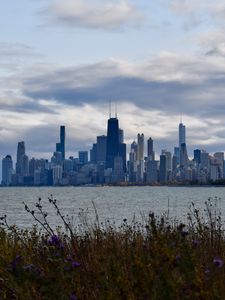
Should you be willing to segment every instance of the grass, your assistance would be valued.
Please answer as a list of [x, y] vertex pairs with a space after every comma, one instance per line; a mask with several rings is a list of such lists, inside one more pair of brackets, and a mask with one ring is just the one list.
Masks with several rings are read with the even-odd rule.
[[0, 239], [0, 299], [42, 300], [47, 299], [62, 300], [89, 299], [107, 299], [111, 300], [124, 299], [136, 300], [141, 299], [163, 299], [167, 300], [186, 299], [197, 299], [208, 300], [225, 299], [225, 238], [221, 218], [216, 209], [215, 200], [209, 199], [206, 203], [206, 208], [202, 215], [192, 204], [190, 213], [185, 224], [169, 220], [168, 216], [156, 217], [152, 212], [142, 223], [134, 222], [130, 224], [124, 219], [120, 227], [112, 226], [109, 222], [104, 225], [100, 224], [96, 214], [96, 224], [81, 232], [70, 224], [62, 214], [55, 199], [50, 197], [49, 201], [54, 207], [65, 228], [60, 230], [51, 228], [47, 220], [47, 214], [43, 211], [41, 198], [35, 208], [38, 212], [31, 210], [25, 203], [25, 208], [40, 226], [34, 226], [32, 230], [22, 230], [8, 224], [6, 216], [1, 218]]

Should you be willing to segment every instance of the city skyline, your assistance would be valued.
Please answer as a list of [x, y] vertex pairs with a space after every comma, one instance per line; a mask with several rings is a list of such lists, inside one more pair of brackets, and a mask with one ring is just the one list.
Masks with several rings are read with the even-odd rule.
[[[149, 140], [154, 140], [154, 157], [158, 159], [160, 158], [161, 150], [166, 149], [169, 151], [173, 152], [175, 147], [179, 147], [182, 143], [186, 143], [186, 140], [188, 140], [187, 146], [188, 145], [187, 149], [191, 158], [194, 158], [193, 152], [197, 147], [204, 151], [211, 153], [218, 151], [225, 152], [219, 148], [214, 148], [211, 150], [211, 146], [204, 143], [202, 144], [200, 139], [198, 145], [191, 144], [189, 138], [189, 129], [183, 121], [177, 116], [180, 121], [173, 130], [174, 135], [169, 143], [166, 135], [163, 144], [163, 138], [157, 139], [152, 131], [148, 135], [148, 131], [147, 134], [144, 129], [140, 128], [138, 132], [132, 137], [130, 139], [126, 138], [126, 132], [124, 133], [125, 130], [120, 129], [118, 130], [122, 130], [122, 137], [124, 141], [127, 145], [131, 145], [134, 141], [138, 143], [138, 136], [141, 132], [146, 140], [143, 149], [143, 155], [148, 156], [148, 146]], [[96, 137], [107, 136], [107, 126], [103, 129], [96, 133], [96, 135], [93, 140], [88, 141], [82, 149], [79, 145], [76, 145], [76, 141], [74, 141], [74, 149], [69, 145], [68, 141], [72, 141], [71, 140], [70, 134], [72, 127], [67, 126], [63, 125], [58, 125], [55, 129], [51, 128], [52, 132], [52, 138], [49, 142], [53, 148], [48, 152], [43, 152], [42, 151], [36, 156], [37, 153], [32, 151], [29, 147], [29, 143], [26, 139], [21, 137], [21, 143], [25, 142], [27, 146], [27, 153], [30, 157], [34, 157], [48, 159], [52, 154], [54, 147], [57, 151], [62, 152], [63, 160], [65, 157], [65, 142], [67, 145], [67, 157], [72, 156], [78, 156], [79, 151], [90, 151], [92, 145]], [[106, 115], [106, 123], [111, 119], [115, 119], [119, 120], [123, 125], [122, 119], [118, 117], [118, 112], [114, 111], [111, 108]], [[15, 149], [16, 145], [18, 146], [19, 141], [16, 141], [14, 149], [11, 153], [1, 152], [2, 158], [9, 154], [15, 161], [16, 157], [16, 153]], [[41, 139], [45, 140], [44, 135], [41, 137], [39, 137], [40, 146], [43, 145]], [[58, 128], [60, 128], [60, 132], [58, 134]], [[67, 133], [65, 137], [65, 130], [67, 130]], [[129, 153], [127, 149], [127, 158]], [[33, 136], [34, 140], [37, 138]], [[56, 142], [58, 138], [59, 142]], [[225, 143], [223, 148], [225, 149]], [[40, 156], [44, 153], [44, 155]]]
[[182, 112], [184, 122], [188, 128], [187, 136], [189, 149], [193, 151], [195, 144], [199, 148], [207, 148], [208, 152], [225, 151], [225, 124], [224, 120], [225, 104], [224, 99], [225, 89], [224, 85], [225, 77], [224, 3], [220, 0], [213, 1], [213, 6], [210, 0], [189, 1], [173, 0], [152, 1], [142, 0], [67, 0], [63, 1], [53, 0], [32, 1], [28, 0], [17, 0], [12, 3], [8, 1], [2, 2], [0, 24], [3, 29], [0, 39], [0, 114], [1, 124], [0, 133], [0, 160], [8, 153], [13, 153], [18, 140], [26, 140], [29, 150], [28, 154], [37, 157], [49, 157], [57, 137], [56, 130], [61, 124], [65, 124], [68, 132], [67, 149], [72, 153], [82, 149], [88, 149], [97, 134], [104, 134], [109, 99], [118, 103], [118, 112], [125, 135], [126, 142], [130, 143], [137, 132], [143, 132], [147, 136], [151, 136], [157, 141], [158, 153], [164, 146], [170, 150], [175, 143], [176, 127]]
[[[170, 143], [168, 143], [168, 137], [165, 138], [165, 142], [163, 145], [163, 140], [162, 138], [158, 140], [155, 138], [154, 134], [147, 134], [140, 128], [139, 132], [136, 133], [133, 138], [129, 139], [126, 138], [126, 133], [120, 128], [118, 129], [122, 131], [122, 138], [127, 145], [130, 145], [134, 142], [138, 143], [139, 136], [144, 134], [144, 143], [142, 151], [143, 155], [141, 156], [148, 156], [149, 152], [149, 147], [153, 152], [153, 140], [154, 142], [154, 147], [153, 158], [160, 159], [161, 150], [165, 149], [172, 152], [174, 151], [174, 147], [179, 147], [183, 143], [187, 144], [187, 148], [190, 159], [194, 157], [194, 150], [198, 148], [211, 154], [217, 151], [225, 152], [224, 150], [217, 149], [210, 151], [210, 146], [206, 144], [201, 144], [201, 140], [197, 145], [190, 144], [188, 132], [189, 132], [189, 128], [183, 122], [183, 120], [180, 120], [180, 123], [176, 124], [176, 128], [174, 129], [175, 135], [172, 139]], [[16, 161], [16, 153], [15, 148], [18, 147], [18, 143], [26, 143], [27, 147], [27, 153], [31, 159], [31, 157], [35, 157], [44, 159], [48, 159], [52, 154], [53, 150], [56, 149], [56, 151], [62, 152], [63, 159], [65, 159], [65, 152], [67, 153], [67, 157], [72, 156], [78, 156], [80, 151], [87, 151], [89, 152], [91, 148], [96, 137], [107, 137], [107, 126], [98, 133], [96, 135], [94, 139], [92, 140], [82, 148], [78, 146], [74, 146], [74, 150], [69, 147], [67, 141], [71, 139], [68, 133], [71, 129], [71, 128], [64, 125], [59, 125], [54, 129], [55, 131], [51, 133], [53, 138], [50, 142], [53, 147], [49, 152], [44, 153], [44, 156], [34, 156], [37, 154], [29, 149], [29, 144], [25, 139], [21, 138], [21, 141], [17, 141], [15, 145], [14, 150], [10, 153], [1, 153], [3, 157], [10, 155]], [[106, 117], [106, 122], [109, 122], [109, 120], [120, 120], [120, 123], [122, 123], [120, 118], [118, 117], [118, 113], [113, 114], [112, 109], [108, 114], [108, 120]], [[130, 151], [126, 151], [128, 159], [129, 152]], [[67, 152], [65, 149], [67, 143]], [[58, 128], [61, 130], [58, 133]], [[67, 129], [67, 134], [64, 133]], [[58, 138], [59, 142], [56, 142]], [[158, 144], [159, 140], [161, 142]], [[188, 140], [188, 143], [185, 141]], [[73, 142], [76, 144], [76, 141]], [[43, 140], [44, 142], [44, 135]], [[41, 137], [40, 142], [41, 144]]]
[[81, 150], [78, 152], [78, 156], [71, 156], [66, 151], [66, 129], [65, 125], [60, 125], [59, 136], [59, 142], [56, 142], [51, 158], [46, 159], [44, 158], [39, 159], [33, 156], [30, 159], [26, 152], [25, 141], [18, 142], [15, 169], [13, 162], [12, 157], [9, 153], [2, 160], [2, 186], [56, 186], [109, 184], [143, 184], [157, 185], [178, 184], [224, 184], [225, 180], [225, 167], [224, 152], [218, 151], [212, 154], [208, 153], [205, 149], [194, 149], [192, 158], [188, 153], [186, 135], [186, 127], [181, 120], [178, 126], [178, 138], [176, 143], [173, 148], [173, 152], [164, 147], [161, 151], [158, 156], [155, 151], [154, 141], [150, 136], [146, 141], [144, 133], [137, 133], [137, 139], [131, 142], [129, 151], [124, 139], [124, 130], [121, 128], [116, 109], [115, 116], [112, 117], [110, 101], [109, 116], [107, 123], [107, 131], [106, 135], [98, 135], [89, 151]]

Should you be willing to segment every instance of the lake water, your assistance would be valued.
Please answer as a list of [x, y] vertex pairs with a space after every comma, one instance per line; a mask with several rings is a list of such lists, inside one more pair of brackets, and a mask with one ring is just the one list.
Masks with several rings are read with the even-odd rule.
[[155, 212], [158, 216], [169, 211], [170, 217], [175, 217], [178, 219], [184, 219], [188, 213], [191, 202], [194, 202], [197, 208], [204, 209], [205, 207], [204, 203], [209, 197], [218, 198], [217, 204], [222, 213], [222, 217], [225, 216], [225, 188], [219, 187], [54, 187], [32, 188], [21, 188], [0, 188], [0, 215], [6, 214], [10, 224], [15, 224], [22, 228], [30, 227], [34, 222], [29, 214], [25, 212], [23, 202], [25, 202], [30, 208], [34, 208], [39, 196], [43, 199], [44, 208], [48, 211], [50, 223], [55, 225], [59, 225], [59, 220], [48, 202], [48, 197], [52, 194], [57, 200], [58, 204], [64, 215], [73, 216], [75, 226], [82, 221], [78, 218], [78, 214], [85, 215], [92, 222], [94, 219], [95, 214], [92, 200], [96, 207], [100, 220], [103, 221], [109, 220], [117, 224], [121, 224], [123, 219], [126, 218], [130, 221], [135, 217], [139, 221], [144, 215], [147, 216], [150, 211]]

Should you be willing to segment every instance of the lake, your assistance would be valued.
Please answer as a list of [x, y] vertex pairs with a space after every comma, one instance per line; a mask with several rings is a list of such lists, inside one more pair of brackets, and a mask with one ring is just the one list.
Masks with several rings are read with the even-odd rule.
[[32, 209], [40, 196], [42, 198], [44, 208], [49, 212], [49, 217], [50, 223], [56, 225], [60, 224], [58, 218], [54, 212], [53, 208], [49, 205], [48, 198], [51, 194], [57, 199], [58, 204], [64, 215], [73, 216], [73, 223], [76, 225], [82, 221], [78, 217], [78, 213], [82, 217], [86, 216], [89, 221], [92, 223], [95, 217], [95, 212], [92, 201], [94, 202], [101, 222], [108, 220], [119, 225], [125, 217], [130, 222], [134, 217], [138, 220], [142, 219], [144, 214], [146, 217], [151, 210], [158, 215], [169, 212], [170, 218], [184, 219], [188, 213], [191, 202], [195, 203], [196, 207], [203, 211], [205, 207], [204, 203], [209, 197], [218, 198], [217, 205], [221, 211], [222, 217], [225, 216], [225, 188], [221, 187], [45, 187], [35, 188], [13, 187], [11, 188], [0, 188], [0, 215], [6, 214], [10, 224], [15, 224], [23, 228], [29, 228], [34, 222], [31, 215], [25, 212], [23, 201]]

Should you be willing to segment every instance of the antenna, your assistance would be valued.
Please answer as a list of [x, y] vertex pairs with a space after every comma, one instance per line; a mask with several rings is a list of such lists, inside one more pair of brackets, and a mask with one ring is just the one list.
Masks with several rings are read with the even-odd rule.
[[117, 102], [115, 100], [115, 116], [117, 119]]
[[109, 104], [109, 118], [111, 118], [111, 99], [110, 97]]
[[182, 112], [180, 115], [180, 123], [182, 123]]

